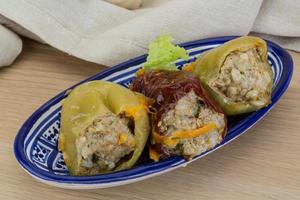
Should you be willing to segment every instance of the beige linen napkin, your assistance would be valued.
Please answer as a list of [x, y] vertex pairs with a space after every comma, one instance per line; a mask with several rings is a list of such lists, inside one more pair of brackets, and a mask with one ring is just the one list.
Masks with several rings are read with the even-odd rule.
[[[141, 5], [141, 0], [106, 0], [110, 2], [99, 0], [50, 0], [11, 0], [0, 3], [0, 14], [31, 32], [31, 36], [43, 41], [63, 51], [80, 58], [94, 62], [110, 66], [145, 53], [147, 49], [147, 44], [164, 31], [173, 35], [177, 43], [203, 38], [230, 35], [245, 35], [253, 31], [264, 34], [292, 49], [300, 50], [299, 38], [300, 34], [300, 8], [296, 0], [229, 0], [225, 1], [213, 0], [144, 0]], [[127, 5], [125, 1], [131, 1]], [[19, 32], [23, 31], [12, 29]], [[127, 9], [119, 6], [125, 6]]]
[[3, 66], [7, 66], [11, 64], [19, 53], [21, 52], [22, 48], [22, 42], [20, 38], [13, 32], [6, 28], [0, 24], [0, 67]]

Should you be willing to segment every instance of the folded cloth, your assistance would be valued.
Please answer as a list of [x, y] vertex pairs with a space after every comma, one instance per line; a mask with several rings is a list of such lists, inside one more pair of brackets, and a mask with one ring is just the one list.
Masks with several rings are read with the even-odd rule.
[[[86, 60], [110, 66], [145, 53], [147, 49], [147, 44], [160, 34], [166, 32], [172, 34], [176, 43], [184, 42], [203, 38], [230, 35], [236, 35], [259, 34], [283, 45], [287, 48], [300, 51], [300, 4], [295, 0], [229, 0], [222, 2], [215, 0], [144, 0], [141, 5], [141, 0], [63, 0], [11, 0], [0, 3], [0, 14], [23, 28], [17, 28], [13, 26], [12, 30], [44, 42], [72, 55]], [[1, 44], [4, 39], [0, 37]], [[6, 26], [9, 26], [6, 19]], [[0, 15], [0, 24], [2, 20]]]
[[13, 32], [6, 28], [1, 25], [0, 26], [0, 67], [3, 66], [7, 66], [11, 64], [19, 53], [21, 52], [22, 48], [22, 42], [20, 38]]

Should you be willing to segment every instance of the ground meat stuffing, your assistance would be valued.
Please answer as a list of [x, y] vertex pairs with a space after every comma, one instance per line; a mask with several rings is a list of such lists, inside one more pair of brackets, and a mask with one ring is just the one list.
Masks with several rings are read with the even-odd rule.
[[171, 153], [179, 155], [183, 155], [189, 158], [191, 158], [213, 147], [217, 144], [221, 142], [222, 138], [222, 133], [225, 127], [224, 115], [220, 113], [213, 111], [202, 103], [200, 98], [196, 95], [193, 90], [179, 100], [174, 109], [170, 110], [165, 116], [158, 124], [159, 131], [166, 136], [170, 135], [173, 131], [189, 130], [193, 130], [204, 126], [210, 122], [214, 122], [218, 128], [206, 134], [197, 137], [186, 139], [180, 139], [176, 147], [172, 149], [168, 149]]
[[267, 104], [269, 94], [266, 93], [268, 86], [272, 81], [270, 76], [261, 58], [257, 49], [253, 48], [243, 52], [239, 51], [233, 52], [227, 56], [220, 70], [220, 72], [216, 79], [211, 82], [210, 85], [230, 99], [235, 102], [246, 102], [258, 106]]
[[80, 137], [76, 141], [76, 145], [78, 154], [78, 158], [80, 165], [80, 171], [85, 174], [95, 174], [100, 172], [107, 171], [114, 169], [119, 161], [124, 157], [132, 152], [133, 152], [135, 143], [134, 138], [132, 131], [128, 128], [128, 124], [129, 120], [125, 118], [116, 115], [112, 113], [107, 113], [98, 117], [82, 132]]

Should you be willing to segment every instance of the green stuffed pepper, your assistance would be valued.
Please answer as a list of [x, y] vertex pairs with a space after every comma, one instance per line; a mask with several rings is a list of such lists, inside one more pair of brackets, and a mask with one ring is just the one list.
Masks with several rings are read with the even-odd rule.
[[227, 115], [234, 115], [246, 113], [254, 111], [266, 106], [271, 102], [271, 96], [273, 81], [273, 76], [272, 71], [267, 59], [267, 46], [265, 41], [257, 37], [245, 36], [230, 41], [216, 48], [209, 51], [195, 61], [193, 65], [195, 74], [197, 75], [210, 95], [220, 106]]
[[149, 134], [150, 128], [146, 102], [143, 96], [137, 94], [117, 84], [101, 81], [93, 81], [81, 85], [72, 90], [66, 99], [62, 102], [61, 123], [59, 138], [59, 150], [62, 151], [65, 162], [69, 170], [72, 175], [89, 175], [110, 172], [130, 168], [136, 163], [144, 148]]

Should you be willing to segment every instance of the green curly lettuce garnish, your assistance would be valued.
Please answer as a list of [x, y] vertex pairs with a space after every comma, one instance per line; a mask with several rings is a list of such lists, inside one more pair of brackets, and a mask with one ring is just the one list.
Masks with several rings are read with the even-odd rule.
[[147, 60], [145, 64], [144, 65], [144, 69], [147, 70], [151, 69], [154, 70], [166, 70], [173, 71], [178, 70], [173, 62], [181, 58], [186, 60], [189, 58], [186, 50], [183, 48], [173, 44], [173, 38], [168, 34], [164, 34], [160, 36], [159, 36], [155, 41], [149, 44], [149, 50]]

